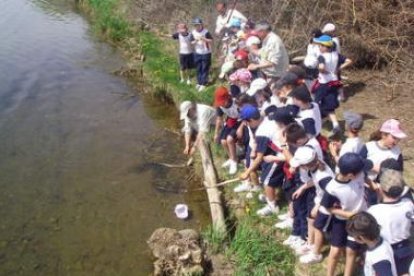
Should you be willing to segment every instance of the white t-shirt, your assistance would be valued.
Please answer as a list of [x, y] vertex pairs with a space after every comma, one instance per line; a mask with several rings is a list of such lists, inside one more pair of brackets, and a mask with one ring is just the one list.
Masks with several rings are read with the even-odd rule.
[[334, 178], [335, 176], [332, 170], [324, 161], [320, 160], [321, 163], [322, 161], [325, 165], [325, 170], [321, 170], [317, 169], [317, 170], [313, 172], [304, 170], [300, 170], [300, 175], [301, 181], [305, 183], [309, 181], [311, 179], [315, 187], [316, 193], [316, 195], [314, 199], [315, 204], [319, 204], [321, 202], [324, 192], [324, 190], [328, 182]]
[[[393, 159], [398, 160], [401, 154], [401, 150], [398, 145], [390, 149], [385, 149], [379, 146], [377, 141], [370, 141], [365, 144], [366, 149], [367, 153], [366, 159], [370, 160], [375, 165], [380, 165], [384, 160], [389, 159]], [[368, 172], [368, 176], [371, 180], [375, 180], [376, 179], [378, 174], [373, 171]], [[361, 150], [364, 151], [364, 148]]]
[[[379, 275], [396, 276], [398, 275], [396, 269], [393, 252], [392, 248], [388, 242], [384, 240], [380, 240], [380, 244], [378, 244], [375, 248], [367, 250], [365, 255], [364, 276], [375, 276]], [[374, 268], [379, 264], [383, 262], [389, 262], [391, 266], [391, 271], [376, 271]], [[378, 266], [376, 270], [380, 269]]]
[[216, 113], [214, 108], [211, 107], [203, 104], [197, 104], [197, 117], [193, 120], [187, 117], [184, 120], [184, 126], [182, 130], [185, 133], [191, 133], [193, 129], [194, 130], [199, 132], [203, 132], [205, 133], [209, 131], [212, 124], [214, 124], [215, 116]]
[[217, 35], [220, 34], [220, 33], [224, 27], [228, 28], [231, 20], [234, 19], [238, 19], [242, 22], [240, 23], [245, 23], [247, 22], [247, 18], [241, 13], [235, 9], [234, 8], [233, 13], [231, 9], [229, 9], [229, 11], [228, 9], [223, 17], [223, 15], [219, 15], [217, 18], [216, 23], [216, 27], [215, 32]]
[[336, 81], [338, 80], [337, 69], [338, 69], [339, 57], [338, 53], [335, 51], [331, 51], [333, 52], [321, 53], [318, 58], [318, 63], [320, 64], [321, 63], [325, 64], [325, 72], [319, 72], [318, 79], [318, 80], [320, 84], [324, 84], [328, 83], [332, 81]]
[[261, 62], [266, 61], [270, 62], [274, 65], [265, 69], [260, 69], [266, 76], [271, 77], [279, 77], [287, 70], [289, 63], [289, 58], [285, 47], [283, 42], [279, 36], [272, 32], [270, 32], [262, 42], [262, 47], [259, 52], [260, 54], [260, 58]]
[[318, 58], [320, 54], [319, 46], [315, 44], [309, 44], [307, 47], [307, 53], [304, 60], [304, 64], [306, 67], [314, 69], [317, 68], [318, 62]]
[[[341, 148], [339, 152], [339, 157], [340, 157], [347, 153], [354, 153], [359, 154], [364, 145], [363, 139], [359, 137], [350, 137], [352, 138], [347, 138], [345, 142], [341, 147]], [[335, 170], [338, 174], [339, 173], [339, 169], [337, 165], [336, 167]]]
[[196, 42], [194, 46], [194, 51], [196, 54], [203, 55], [211, 53], [211, 47], [210, 43], [208, 43], [202, 40], [200, 40], [201, 37], [205, 37], [205, 38], [210, 36], [209, 32], [207, 29], [203, 28], [200, 32], [194, 29], [192, 32], [192, 36], [195, 41], [196, 39]]
[[296, 121], [300, 122], [304, 127], [307, 134], [311, 135], [314, 137], [318, 136], [321, 132], [322, 128], [322, 123], [321, 114], [318, 103], [311, 102], [311, 108], [302, 110], [302, 109], [298, 112]]
[[193, 53], [193, 47], [191, 43], [191, 36], [189, 32], [187, 35], [183, 35], [180, 33], [176, 33], [171, 36], [175, 39], [178, 39], [179, 43], [179, 53], [184, 55], [185, 54], [189, 54]]
[[[324, 196], [321, 203], [325, 208], [329, 209], [333, 207], [334, 202], [339, 201], [341, 209], [345, 211], [353, 212], [357, 213], [358, 212], [365, 211], [367, 208], [367, 203], [365, 199], [364, 186], [364, 177], [362, 172], [357, 178], [352, 180], [348, 182], [339, 182], [336, 178], [331, 180], [326, 187]], [[336, 218], [343, 220], [347, 220], [344, 217], [336, 215]]]
[[403, 199], [393, 203], [381, 203], [371, 206], [368, 210], [375, 218], [381, 227], [381, 235], [388, 243], [393, 244], [397, 243], [410, 238], [410, 230], [412, 222], [407, 216], [407, 214], [414, 214], [414, 205], [409, 199]]

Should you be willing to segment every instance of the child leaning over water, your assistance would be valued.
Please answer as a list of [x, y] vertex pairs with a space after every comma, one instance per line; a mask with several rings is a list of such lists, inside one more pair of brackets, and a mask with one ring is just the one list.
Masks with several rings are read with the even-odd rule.
[[179, 51], [180, 73], [180, 82], [182, 83], [186, 82], [189, 86], [191, 83], [189, 71], [194, 68], [194, 64], [193, 47], [191, 43], [191, 36], [185, 23], [178, 23], [176, 31], [172, 36], [173, 39], [178, 40], [179, 44]]

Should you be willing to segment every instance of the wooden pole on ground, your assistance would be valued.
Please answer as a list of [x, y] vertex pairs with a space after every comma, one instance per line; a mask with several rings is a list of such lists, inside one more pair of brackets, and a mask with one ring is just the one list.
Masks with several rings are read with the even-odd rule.
[[223, 235], [223, 238], [226, 234], [226, 228], [225, 219], [222, 200], [221, 193], [217, 187], [217, 179], [210, 151], [209, 145], [204, 138], [200, 141], [198, 146], [201, 158], [204, 174], [204, 184], [208, 197], [211, 212], [212, 222], [214, 230]]

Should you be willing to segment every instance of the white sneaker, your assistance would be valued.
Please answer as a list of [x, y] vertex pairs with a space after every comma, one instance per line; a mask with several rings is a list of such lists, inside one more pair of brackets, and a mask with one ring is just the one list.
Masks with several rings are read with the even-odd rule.
[[290, 247], [294, 250], [296, 251], [296, 249], [306, 244], [306, 241], [300, 238], [299, 239], [294, 242], [295, 243], [290, 244]]
[[259, 202], [263, 203], [267, 203], [266, 196], [263, 194], [259, 194], [258, 197]]
[[250, 183], [249, 182], [249, 181], [244, 180], [246, 181], [243, 181], [232, 190], [236, 193], [246, 192], [250, 191], [251, 187]]
[[230, 159], [227, 160], [222, 164], [221, 168], [225, 168], [229, 167], [232, 160]]
[[291, 218], [289, 218], [285, 220], [277, 223], [273, 226], [276, 228], [281, 229], [289, 229], [293, 227], [293, 219]]
[[284, 241], [283, 240], [283, 245], [290, 246], [290, 244], [295, 243], [293, 242], [297, 242], [295, 241], [301, 238], [299, 236], [291, 235]]
[[238, 169], [237, 162], [232, 160], [231, 160], [229, 168], [229, 174], [232, 175], [236, 174]]
[[198, 83], [196, 86], [196, 90], [199, 90], [200, 86]]
[[281, 220], [285, 220], [289, 218], [290, 218], [290, 217], [289, 213], [286, 213], [278, 215], [278, 219]]
[[186, 81], [184, 79], [180, 79], [180, 83], [184, 83]]
[[189, 78], [186, 82], [187, 85], [191, 85], [191, 80]]
[[314, 246], [307, 243], [304, 244], [304, 245], [297, 248], [295, 250], [296, 255], [300, 256], [308, 254], [313, 251]]
[[299, 258], [300, 263], [305, 264], [313, 264], [321, 262], [323, 258], [322, 254], [316, 254], [313, 252], [309, 252], [308, 254], [304, 255]]
[[266, 204], [266, 206], [260, 209], [256, 212], [257, 215], [263, 217], [268, 216], [273, 214], [277, 214], [279, 212], [279, 208], [278, 206], [272, 207], [268, 204]]
[[198, 89], [199, 92], [203, 91], [206, 87], [207, 86], [201, 85], [200, 85]]

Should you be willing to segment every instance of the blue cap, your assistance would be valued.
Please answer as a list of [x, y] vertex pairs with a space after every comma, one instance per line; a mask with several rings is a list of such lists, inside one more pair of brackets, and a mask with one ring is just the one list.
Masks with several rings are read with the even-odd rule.
[[241, 20], [237, 18], [232, 18], [229, 23], [230, 28], [231, 27], [235, 27], [240, 28], [241, 26]]
[[199, 24], [203, 24], [203, 22], [201, 18], [197, 17], [193, 19], [192, 24], [196, 24], [194, 25]]
[[313, 42], [321, 44], [328, 47], [332, 47], [334, 45], [333, 42], [332, 37], [328, 35], [322, 35], [319, 37], [315, 37], [313, 40]]
[[242, 107], [240, 114], [240, 118], [243, 120], [248, 120], [253, 119], [257, 120], [261, 118], [260, 112], [257, 107], [256, 107], [252, 105], [248, 104]]
[[340, 157], [340, 158], [338, 162], [338, 165], [340, 173], [344, 175], [350, 174], [354, 174], [354, 175], [358, 174], [363, 171], [367, 171], [371, 169], [372, 169], [372, 164], [373, 163], [368, 160], [363, 159], [359, 154], [353, 153], [347, 153]]

